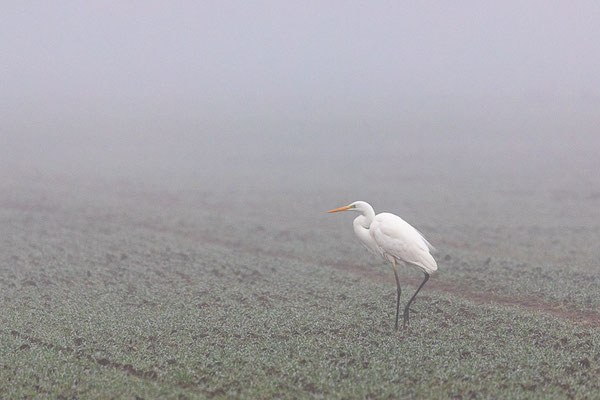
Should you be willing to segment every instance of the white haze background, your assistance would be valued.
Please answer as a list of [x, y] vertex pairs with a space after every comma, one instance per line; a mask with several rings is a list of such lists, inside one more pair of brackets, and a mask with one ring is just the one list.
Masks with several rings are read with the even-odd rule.
[[488, 188], [495, 182], [508, 190], [568, 190], [588, 197], [600, 192], [600, 3], [594, 1], [418, 2], [152, 2], [97, 2], [12, 2], [4, 5], [0, 18], [0, 41], [3, 56], [0, 65], [0, 165], [5, 177], [52, 176], [155, 181], [166, 185], [181, 181], [205, 189], [242, 187], [281, 190], [342, 181], [346, 203], [359, 187], [375, 194], [378, 189], [418, 180], [421, 184]]

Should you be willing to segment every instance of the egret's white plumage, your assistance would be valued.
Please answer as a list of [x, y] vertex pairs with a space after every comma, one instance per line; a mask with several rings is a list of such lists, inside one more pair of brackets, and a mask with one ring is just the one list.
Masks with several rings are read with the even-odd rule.
[[398, 216], [390, 213], [381, 213], [376, 215], [371, 205], [363, 201], [357, 201], [345, 206], [328, 212], [349, 211], [356, 211], [360, 213], [353, 221], [354, 230], [363, 245], [371, 252], [379, 255], [393, 264], [397, 287], [397, 297], [396, 330], [398, 325], [399, 300], [401, 291], [398, 276], [396, 270], [396, 264], [402, 262], [420, 269], [424, 272], [426, 278], [409, 301], [404, 311], [404, 324], [408, 324], [409, 307], [416, 295], [428, 279], [431, 274], [437, 270], [437, 264], [430, 251], [435, 250], [419, 231]]
[[418, 267], [430, 274], [437, 270], [437, 264], [430, 252], [431, 246], [417, 230], [400, 217], [390, 213], [379, 213], [374, 219], [370, 226], [369, 233], [374, 240], [378, 248], [380, 254], [389, 261], [393, 263], [392, 256], [397, 262], [402, 261]]

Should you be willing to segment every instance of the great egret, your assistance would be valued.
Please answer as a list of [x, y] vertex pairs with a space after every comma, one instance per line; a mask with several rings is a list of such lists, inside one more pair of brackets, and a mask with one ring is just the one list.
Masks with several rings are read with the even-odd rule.
[[424, 279], [405, 307], [403, 316], [404, 320], [403, 326], [405, 327], [409, 321], [409, 308], [418, 293], [428, 280], [431, 274], [437, 270], [437, 263], [429, 251], [434, 249], [421, 233], [397, 215], [389, 213], [381, 213], [376, 215], [371, 205], [363, 201], [356, 201], [346, 206], [328, 211], [330, 213], [342, 211], [355, 211], [361, 213], [353, 222], [354, 231], [364, 246], [371, 252], [379, 255], [392, 263], [397, 286], [397, 299], [395, 329], [398, 330], [399, 305], [401, 289], [396, 267], [396, 264], [402, 262], [419, 268], [425, 275]]

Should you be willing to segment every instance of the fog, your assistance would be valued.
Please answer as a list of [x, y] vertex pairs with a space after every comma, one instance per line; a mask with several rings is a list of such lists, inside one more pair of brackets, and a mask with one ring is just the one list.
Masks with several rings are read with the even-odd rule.
[[506, 190], [533, 188], [579, 190], [591, 195], [600, 191], [600, 44], [600, 5], [596, 2], [426, 2], [349, 3], [345, 2], [272, 2], [138, 2], [30, 3], [14, 2], [3, 7], [0, 28], [3, 60], [0, 66], [1, 162], [4, 178], [30, 174], [126, 180], [157, 180], [165, 184], [186, 183], [207, 189], [235, 187], [302, 190], [302, 185], [336, 183], [346, 196], [364, 189], [374, 195], [381, 188], [417, 180], [422, 185], [460, 185], [463, 189], [500, 181]]

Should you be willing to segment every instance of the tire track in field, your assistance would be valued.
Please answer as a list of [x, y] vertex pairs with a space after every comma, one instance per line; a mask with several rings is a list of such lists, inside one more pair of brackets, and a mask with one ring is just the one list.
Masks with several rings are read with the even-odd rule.
[[[118, 362], [112, 361], [106, 358], [96, 358], [91, 355], [86, 353], [82, 350], [77, 351], [69, 347], [65, 347], [42, 341], [42, 340], [20, 332], [12, 330], [8, 333], [5, 331], [0, 331], [0, 333], [9, 334], [14, 337], [24, 340], [32, 344], [45, 347], [50, 350], [53, 350], [74, 355], [77, 359], [84, 359], [96, 363], [101, 366], [111, 367], [125, 372], [129, 375], [132, 375], [141, 378], [149, 379], [153, 381], [159, 382], [158, 376], [155, 371], [147, 371], [134, 368], [131, 364], [122, 364]], [[29, 347], [26, 347], [22, 344], [21, 349], [25, 349]]]
[[[544, 301], [532, 296], [512, 296], [497, 294], [492, 291], [488, 292], [475, 291], [469, 286], [461, 282], [450, 280], [441, 281], [434, 278], [429, 281], [426, 289], [439, 293], [450, 295], [480, 304], [490, 304], [524, 309], [528, 311], [544, 313], [555, 317], [590, 326], [600, 326], [600, 312], [589, 310], [581, 310], [574, 307], [567, 307], [563, 305]], [[192, 237], [196, 242], [220, 246], [237, 251], [271, 257], [289, 259], [305, 263], [309, 263], [323, 267], [333, 268], [364, 277], [368, 279], [392, 285], [392, 279], [387, 279], [381, 275], [369, 270], [362, 265], [356, 265], [345, 263], [328, 262], [309, 257], [299, 257], [290, 252], [265, 250], [260, 248], [253, 248], [245, 247], [240, 241], [230, 241], [191, 234], [187, 231], [185, 235], [188, 239]], [[420, 279], [416, 279], [409, 282], [412, 286], [417, 287], [420, 283]], [[184, 232], [169, 231], [178, 235]], [[151, 227], [144, 223], [145, 228]]]
[[[566, 308], [560, 305], [542, 301], [538, 298], [534, 297], [520, 296], [521, 297], [501, 295], [491, 292], [480, 292], [472, 290], [469, 286], [450, 280], [441, 281], [432, 279], [428, 281], [426, 289], [441, 294], [447, 294], [476, 303], [483, 304], [497, 305], [524, 309], [528, 311], [544, 313], [562, 319], [568, 320], [573, 322], [595, 327], [600, 326], [600, 313], [595, 311], [587, 310], [580, 310], [573, 307]], [[328, 266], [339, 269], [374, 280], [387, 283], [391, 285], [391, 281], [371, 272], [360, 266], [337, 263], [324, 263], [323, 266]], [[409, 283], [416, 288], [421, 282], [420, 278]]]
[[166, 380], [159, 377], [156, 371], [149, 371], [134, 368], [131, 364], [124, 364], [105, 358], [97, 358], [81, 350], [76, 350], [72, 348], [53, 344], [15, 330], [8, 332], [4, 330], [0, 330], [0, 334], [5, 335], [10, 335], [29, 343], [19, 346], [19, 350], [25, 350], [30, 348], [30, 345], [42, 346], [50, 350], [71, 354], [80, 360], [86, 360], [96, 364], [102, 367], [113, 368], [124, 372], [128, 375], [132, 375], [155, 383], [171, 386], [177, 386], [187, 390], [191, 389], [200, 392], [209, 397], [222, 396], [227, 392], [222, 388], [218, 388], [212, 391], [202, 388], [202, 382], [195, 383], [185, 382], [180, 382], [173, 380]]

